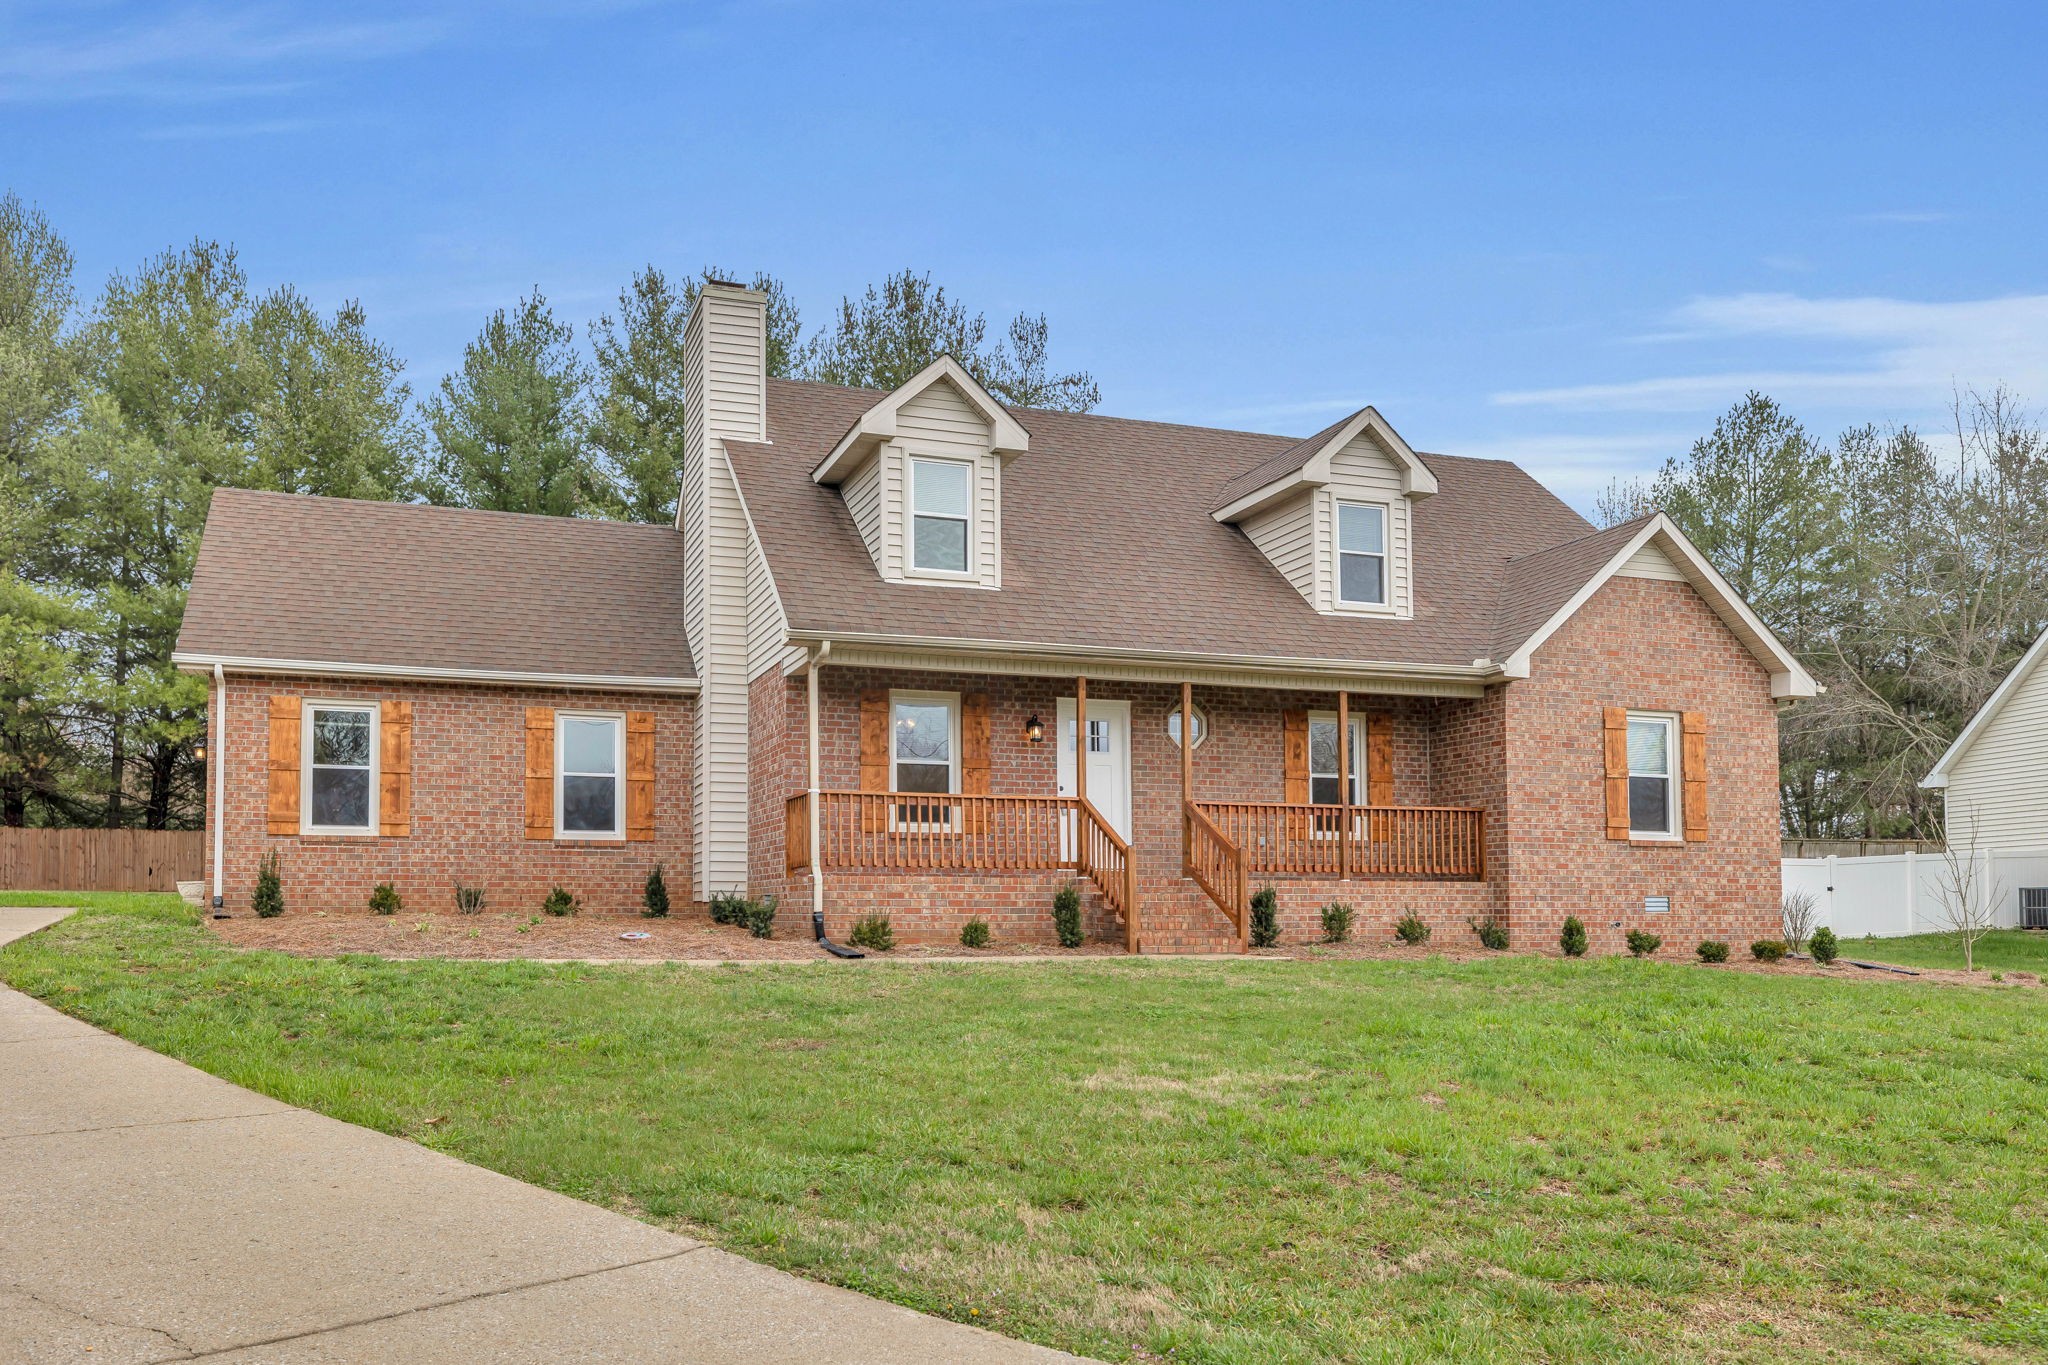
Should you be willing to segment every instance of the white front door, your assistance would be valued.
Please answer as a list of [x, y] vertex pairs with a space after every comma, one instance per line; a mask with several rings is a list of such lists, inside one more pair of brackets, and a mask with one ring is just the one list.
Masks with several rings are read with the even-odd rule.
[[[1087, 787], [1089, 802], [1127, 843], [1131, 839], [1130, 702], [1090, 699], [1088, 706]], [[1058, 700], [1058, 793], [1063, 796], [1075, 796], [1076, 700], [1068, 696]]]

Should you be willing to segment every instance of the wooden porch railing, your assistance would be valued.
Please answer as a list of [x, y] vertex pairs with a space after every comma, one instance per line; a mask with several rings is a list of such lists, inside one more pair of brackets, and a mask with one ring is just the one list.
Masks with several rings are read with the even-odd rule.
[[1129, 846], [1087, 800], [1079, 799], [1077, 803], [1079, 819], [1078, 840], [1075, 846], [1078, 868], [1093, 880], [1111, 909], [1123, 917], [1127, 952], [1136, 953], [1139, 948], [1139, 930], [1136, 864]]
[[1484, 812], [1479, 808], [1330, 806], [1271, 803], [1201, 801], [1195, 804], [1228, 843], [1240, 850], [1248, 873], [1336, 876], [1347, 863], [1350, 876], [1397, 876], [1481, 880], [1485, 878]]
[[1240, 848], [1229, 840], [1209, 817], [1193, 802], [1184, 807], [1185, 848], [1184, 859], [1186, 873], [1230, 919], [1237, 932], [1241, 952], [1248, 944], [1249, 881], [1245, 858]]
[[[820, 856], [826, 868], [900, 868], [918, 870], [1031, 870], [1075, 867], [1074, 839], [1077, 805], [1075, 798], [1052, 796], [995, 796], [936, 793], [825, 791], [820, 793]], [[788, 820], [808, 819], [808, 812], [797, 809], [802, 796], [790, 798]]]
[[786, 871], [793, 872], [807, 870], [810, 864], [809, 811], [810, 795], [807, 791], [788, 797], [785, 804], [785, 835]]

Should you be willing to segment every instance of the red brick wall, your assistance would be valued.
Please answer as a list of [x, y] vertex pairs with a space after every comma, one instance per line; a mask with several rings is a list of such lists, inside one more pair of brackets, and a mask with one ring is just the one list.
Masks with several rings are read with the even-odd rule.
[[[660, 861], [676, 912], [689, 911], [691, 852], [689, 800], [693, 698], [646, 694], [435, 684], [350, 682], [316, 679], [230, 676], [225, 743], [209, 704], [209, 752], [225, 763], [224, 890], [228, 910], [245, 914], [260, 857], [277, 852], [288, 914], [322, 910], [362, 910], [375, 883], [393, 881], [409, 909], [451, 910], [454, 881], [485, 888], [488, 910], [538, 911], [551, 886], [561, 884], [593, 911], [638, 911], [646, 873]], [[410, 700], [413, 705], [413, 780], [411, 834], [405, 838], [267, 835], [268, 707], [273, 693], [340, 701]], [[656, 715], [656, 838], [624, 844], [525, 839], [525, 711], [528, 706], [651, 711]]]
[[[1595, 951], [1621, 951], [1626, 930], [1640, 926], [1665, 937], [1664, 954], [1688, 956], [1704, 937], [1741, 945], [1779, 932], [1778, 726], [1766, 672], [1687, 584], [1620, 577], [1605, 585], [1534, 657], [1533, 676], [1503, 688], [1509, 833], [1505, 848], [1508, 915], [1517, 946], [1554, 951], [1562, 919], [1575, 913], [1587, 926]], [[1709, 839], [1703, 843], [1642, 846], [1605, 838], [1603, 710], [1610, 705], [1639, 710], [1703, 712], [1707, 728]], [[1645, 915], [1643, 897], [1669, 894], [1673, 907], [1669, 914]]]

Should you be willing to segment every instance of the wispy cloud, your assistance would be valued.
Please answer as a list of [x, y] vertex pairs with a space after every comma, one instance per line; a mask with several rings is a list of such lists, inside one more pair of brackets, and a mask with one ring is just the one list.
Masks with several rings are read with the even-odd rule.
[[2048, 393], [2048, 294], [1941, 303], [1885, 298], [1812, 299], [1785, 293], [1753, 293], [1696, 299], [1673, 312], [1670, 330], [1653, 338], [1660, 343], [1709, 341], [1724, 353], [1732, 343], [1753, 342], [1760, 350], [1782, 342], [1848, 354], [1840, 364], [1827, 367], [1774, 365], [1673, 374], [1623, 381], [1503, 392], [1492, 395], [1494, 404], [1579, 410], [1696, 412], [1719, 409], [1752, 387], [1785, 401], [1880, 404], [1892, 408], [1939, 404], [1956, 383], [2007, 383], [2024, 392]]
[[205, 141], [295, 134], [334, 126], [338, 120], [312, 118], [281, 118], [166, 125], [150, 127], [138, 134], [142, 139], [152, 141]]
[[1689, 448], [1697, 433], [1671, 431], [1598, 435], [1548, 434], [1461, 442], [1451, 447], [1451, 453], [1464, 456], [1514, 461], [1572, 505], [1587, 509], [1613, 482], [1643, 476], [1661, 466], [1666, 458]]
[[255, 69], [270, 83], [280, 65], [329, 61], [357, 61], [416, 51], [436, 41], [447, 29], [442, 18], [412, 14], [380, 19], [336, 19], [312, 17], [272, 5], [194, 6], [168, 11], [150, 10], [130, 22], [110, 21], [103, 6], [52, 6], [40, 24], [30, 21], [19, 8], [0, 12], [0, 101], [57, 102], [109, 97], [192, 98], [245, 93], [248, 74]]
[[1956, 216], [1945, 211], [1922, 210], [1883, 210], [1855, 215], [1853, 221], [1877, 223], [1910, 224], [1929, 224], [1950, 221]]

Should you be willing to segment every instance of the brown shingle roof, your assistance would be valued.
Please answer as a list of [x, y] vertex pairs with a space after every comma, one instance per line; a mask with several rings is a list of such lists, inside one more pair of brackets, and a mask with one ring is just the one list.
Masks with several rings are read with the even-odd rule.
[[768, 444], [725, 442], [793, 630], [999, 641], [1048, 646], [1459, 667], [1495, 654], [1504, 573], [1510, 560], [1588, 535], [1589, 524], [1520, 469], [1506, 462], [1423, 455], [1441, 491], [1414, 504], [1415, 617], [1409, 621], [1318, 614], [1237, 528], [1214, 522], [1211, 512], [1226, 484], [1305, 443], [1293, 438], [1036, 410], [1027, 413], [1032, 447], [1003, 471], [1003, 586], [999, 592], [885, 581], [880, 577], [837, 490], [812, 484], [809, 473], [878, 392], [771, 379]]
[[1573, 597], [1655, 514], [1641, 517], [1511, 560], [1503, 577], [1492, 657], [1504, 661]]
[[1220, 511], [1239, 499], [1285, 476], [1297, 473], [1358, 414], [1352, 413], [1342, 417], [1318, 433], [1298, 441], [1233, 478], [1222, 487], [1211, 510]]
[[683, 537], [667, 527], [222, 489], [214, 493], [177, 647], [181, 654], [634, 679], [681, 679], [695, 676], [683, 626]]

